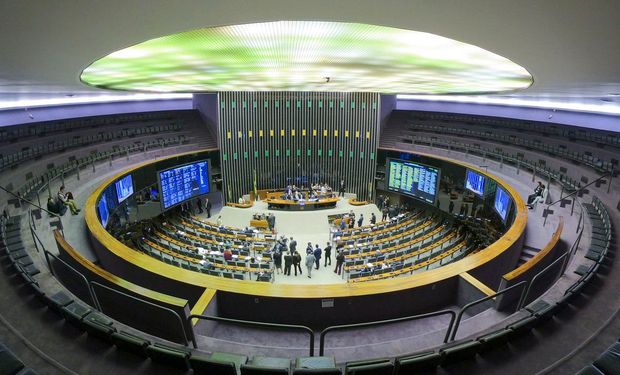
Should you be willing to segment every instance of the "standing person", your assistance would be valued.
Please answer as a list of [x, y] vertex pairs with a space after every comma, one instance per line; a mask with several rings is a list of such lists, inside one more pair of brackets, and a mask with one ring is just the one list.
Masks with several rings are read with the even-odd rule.
[[290, 248], [291, 253], [293, 253], [293, 255], [296, 251], [297, 242], [292, 238], [294, 237], [290, 237], [289, 250]]
[[452, 214], [454, 210], [455, 205], [454, 202], [455, 201], [450, 200], [449, 206], [448, 209], [449, 213]]
[[360, 216], [358, 220], [358, 227], [362, 227], [364, 218], [363, 219], [363, 214], [360, 214]]
[[379, 195], [377, 199], [377, 205], [380, 211], [381, 209], [382, 211], [383, 205], [383, 195]]
[[196, 201], [197, 211], [198, 209], [198, 214], [202, 214], [203, 212], [202, 203], [200, 198], [199, 197]]
[[205, 207], [207, 214], [207, 218], [210, 218], [211, 216], [211, 211], [212, 205], [209, 199], [210, 198], [206, 198], [205, 203]]
[[315, 263], [315, 258], [312, 252], [308, 254], [307, 254], [305, 262], [306, 268], [307, 266], [308, 276], [306, 277], [311, 278], [311, 272], [313, 267]]
[[382, 212], [382, 221], [386, 221], [388, 216], [388, 208], [385, 206], [384, 205]]
[[328, 263], [328, 259], [329, 260], [329, 264], [331, 267], [331, 252], [332, 248], [330, 244], [330, 242], [327, 242], [326, 246], [324, 249], [325, 260], [324, 263], [324, 267], [327, 267]]
[[291, 267], [293, 260], [293, 258], [289, 251], [284, 256], [284, 275], [290, 276], [291, 272]]
[[374, 213], [375, 212], [371, 213], [370, 223], [371, 225], [375, 225], [376, 223], [376, 217]]
[[274, 251], [272, 256], [274, 263], [275, 269], [277, 274], [280, 274], [282, 271], [282, 254], [278, 251]]
[[336, 257], [336, 267], [334, 271], [334, 273], [336, 273], [339, 275], [341, 275], [342, 268], [343, 262], [344, 264], [345, 257], [342, 251], [343, 250], [338, 250]]
[[293, 256], [293, 269], [294, 267], [295, 276], [297, 276], [297, 272], [299, 269], [299, 274], [302, 275], [301, 260], [302, 260], [301, 256], [298, 251], [294, 251]]
[[313, 253], [313, 249], [311, 243], [312, 242], [308, 242], [308, 244], [306, 250], [306, 254], [308, 254]]
[[72, 194], [68, 193], [65, 193], [65, 187], [66, 186], [62, 185], [59, 190], [58, 194], [58, 198], [60, 202], [61, 202], [68, 207], [71, 211], [73, 215], [76, 215], [81, 211], [77, 206], [73, 198]]
[[340, 226], [340, 230], [343, 231], [346, 227], [346, 215], [344, 215], [341, 217]]
[[313, 254], [315, 258], [316, 270], [319, 270], [321, 256], [322, 254], [322, 250], [320, 249], [318, 244], [316, 244], [316, 248], [314, 249]]
[[339, 186], [339, 197], [344, 197], [345, 189], [345, 183], [344, 179], [341, 179]]

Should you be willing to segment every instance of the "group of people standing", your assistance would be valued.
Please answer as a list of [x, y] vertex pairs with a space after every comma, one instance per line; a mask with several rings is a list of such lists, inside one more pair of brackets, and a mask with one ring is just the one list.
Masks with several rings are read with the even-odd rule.
[[[356, 214], [352, 210], [347, 214], [346, 214], [341, 217], [339, 227], [341, 231], [347, 228], [352, 229], [355, 227], [356, 221]], [[361, 228], [364, 224], [364, 217], [361, 213], [358, 219], [357, 217], [357, 226]], [[371, 216], [369, 221], [371, 225], [376, 224], [377, 219], [375, 214], [371, 212]]]
[[[291, 267], [293, 267], [295, 276], [304, 274], [301, 267], [302, 257], [297, 248], [297, 243], [292, 236], [289, 242], [283, 235], [276, 243], [272, 252], [272, 257], [275, 269], [278, 274], [282, 273], [287, 276], [291, 276]], [[332, 247], [330, 242], [327, 242], [323, 250], [317, 243], [313, 248], [312, 242], [308, 242], [304, 264], [307, 270], [307, 277], [312, 278], [312, 269], [319, 270], [322, 258], [324, 259], [324, 263], [323, 267], [332, 266]], [[342, 265], [344, 262], [344, 254], [339, 250], [336, 259], [336, 268], [333, 272], [340, 275], [342, 270]], [[281, 269], [284, 263], [284, 270]]]

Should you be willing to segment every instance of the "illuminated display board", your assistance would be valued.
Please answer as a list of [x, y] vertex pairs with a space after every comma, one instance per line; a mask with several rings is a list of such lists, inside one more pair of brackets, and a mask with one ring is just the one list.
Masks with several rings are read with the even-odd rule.
[[473, 171], [468, 169], [466, 171], [465, 188], [471, 191], [480, 196], [484, 195], [484, 191], [486, 178], [482, 175]]
[[117, 195], [118, 202], [119, 204], [132, 195], [134, 191], [133, 186], [132, 175], [128, 175], [115, 182], [116, 191]]
[[505, 190], [498, 186], [496, 192], [494, 202], [494, 208], [504, 222], [506, 220], [509, 208], [510, 208], [511, 198]]
[[533, 81], [526, 69], [503, 57], [478, 47], [429, 33], [357, 23], [307, 21], [279, 21], [271, 22], [202, 28], [152, 39], [114, 52], [95, 61], [82, 71], [80, 78], [86, 84], [108, 89], [151, 92], [275, 91], [368, 92], [422, 94], [486, 93], [517, 90], [529, 87]]
[[415, 197], [428, 203], [434, 204], [436, 199], [438, 188], [440, 169], [413, 162], [400, 160], [388, 159], [387, 163], [388, 175], [388, 190], [394, 191]]
[[158, 174], [159, 186], [161, 194], [161, 200], [163, 208], [166, 209], [198, 196], [209, 193], [209, 174], [207, 161], [200, 161], [188, 164], [161, 171]]

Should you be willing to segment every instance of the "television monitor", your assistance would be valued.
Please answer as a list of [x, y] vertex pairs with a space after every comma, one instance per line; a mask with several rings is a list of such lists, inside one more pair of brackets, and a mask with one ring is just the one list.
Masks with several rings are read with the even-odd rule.
[[484, 195], [485, 184], [486, 180], [485, 176], [471, 170], [467, 169], [466, 171], [465, 188], [471, 191], [480, 196]]
[[159, 191], [163, 209], [167, 209], [193, 198], [209, 193], [209, 168], [208, 161], [202, 160], [161, 171], [158, 174]]
[[511, 199], [508, 193], [502, 188], [498, 186], [496, 190], [494, 202], [494, 208], [504, 222], [506, 220], [508, 213], [510, 207]]
[[440, 169], [415, 162], [395, 159], [387, 159], [388, 183], [388, 190], [397, 192], [414, 197], [428, 203], [433, 204], [436, 202], [439, 181]]
[[103, 194], [100, 199], [98, 203], [98, 212], [100, 221], [104, 229], [107, 225], [109, 217], [109, 213], [107, 201], [107, 198], [105, 194]]
[[132, 180], [132, 176], [133, 175], [129, 174], [116, 181], [115, 183], [117, 198], [119, 204], [125, 200], [134, 193], [133, 181]]

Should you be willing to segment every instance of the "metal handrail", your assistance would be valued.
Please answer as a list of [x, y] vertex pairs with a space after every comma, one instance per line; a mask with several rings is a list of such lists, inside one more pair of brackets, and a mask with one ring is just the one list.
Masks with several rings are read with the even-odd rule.
[[10, 195], [16, 198], [21, 202], [24, 202], [41, 210], [53, 216], [58, 218], [60, 223], [60, 229], [64, 236], [62, 221], [61, 216], [48, 210], [33, 202], [10, 191], [4, 187], [0, 185], [0, 190], [4, 191]]
[[423, 319], [426, 318], [443, 315], [452, 315], [443, 342], [447, 344], [449, 335], [455, 321], [456, 313], [452, 310], [441, 310], [438, 311], [417, 315], [385, 320], [343, 325], [330, 326], [322, 330], [320, 334], [320, 342], [319, 355], [323, 357], [325, 346], [325, 338], [326, 334], [332, 331], [339, 330], [361, 327], [366, 327], [399, 322]]
[[[492, 295], [484, 297], [475, 301], [469, 303], [462, 307], [459, 312], [451, 335], [450, 336], [450, 341], [454, 340], [460, 324], [460, 322], [465, 311], [474, 306], [492, 299], [513, 289], [520, 286], [527, 285], [527, 281], [524, 280], [513, 285], [509, 287], [497, 292]], [[521, 299], [525, 291], [524, 288], [521, 293]]]
[[[525, 291], [522, 295], [517, 306], [517, 310], [522, 308], [526, 301], [532, 286], [536, 280], [551, 269], [558, 261], [563, 260], [566, 262], [568, 258], [567, 256], [570, 254], [570, 250], [563, 254], [534, 276], [529, 282]], [[564, 264], [562, 264], [561, 270], [560, 277], [563, 273], [564, 269]]]
[[[194, 314], [192, 314], [186, 318], [191, 327], [191, 320], [194, 319], [209, 320], [213, 321], [231, 323], [235, 324], [262, 327], [267, 327], [283, 329], [291, 329], [302, 330], [309, 334], [310, 338], [309, 353], [310, 356], [314, 356], [314, 347], [315, 335], [313, 330], [307, 326], [299, 325], [282, 324], [274, 323], [251, 321], [228, 318]], [[198, 348], [195, 335], [192, 336], [192, 341], [194, 348]]]
[[[114, 293], [116, 293], [145, 304], [150, 305], [170, 313], [175, 317], [181, 329], [182, 335], [184, 341], [184, 345], [187, 346], [188, 340], [183, 321], [177, 312], [169, 308], [162, 306], [156, 304], [133, 296], [102, 284], [95, 281], [90, 281], [91, 286], [97, 286], [108, 290]], [[97, 296], [95, 291], [94, 295], [96, 302], [99, 307], [101, 312], [105, 314], [98, 300]]]
[[52, 267], [50, 262], [48, 256], [52, 256], [55, 260], [61, 263], [82, 279], [87, 288], [89, 295], [94, 306], [98, 311], [102, 311], [97, 299], [95, 298], [95, 294], [92, 288], [87, 279], [83, 274], [67, 263], [54, 254], [44, 249], [44, 253], [48, 262], [48, 266], [52, 275], [56, 278], [58, 278]]

